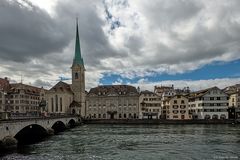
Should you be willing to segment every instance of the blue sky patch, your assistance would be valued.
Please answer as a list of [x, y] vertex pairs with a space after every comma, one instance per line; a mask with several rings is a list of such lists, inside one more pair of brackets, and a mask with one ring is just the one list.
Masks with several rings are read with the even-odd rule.
[[[169, 80], [204, 80], [222, 78], [239, 78], [240, 76], [240, 59], [235, 61], [227, 62], [215, 62], [211, 64], [205, 66], [199, 69], [193, 71], [180, 74], [176, 74], [172, 75], [168, 74], [157, 74], [153, 76], [147, 76], [143, 78], [149, 80], [147, 81], [155, 82]], [[113, 84], [111, 83], [122, 81], [121, 83], [124, 84], [131, 83], [135, 83], [144, 77], [138, 77], [131, 79], [126, 78], [122, 78], [121, 75], [116, 74], [112, 74], [106, 73], [102, 79], [100, 79], [100, 83], [103, 84]]]

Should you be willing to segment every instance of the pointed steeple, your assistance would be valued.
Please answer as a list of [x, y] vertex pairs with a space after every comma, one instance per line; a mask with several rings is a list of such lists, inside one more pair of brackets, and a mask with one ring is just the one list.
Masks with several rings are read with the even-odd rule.
[[76, 34], [75, 49], [75, 55], [73, 61], [73, 65], [80, 64], [78, 65], [83, 65], [84, 67], [83, 57], [82, 59], [81, 53], [80, 42], [79, 38], [78, 23], [78, 18], [76, 21]]

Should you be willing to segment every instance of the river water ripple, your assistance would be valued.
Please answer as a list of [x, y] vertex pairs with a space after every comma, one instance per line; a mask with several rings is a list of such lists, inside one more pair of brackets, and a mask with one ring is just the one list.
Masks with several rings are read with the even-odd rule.
[[240, 125], [236, 126], [237, 125], [83, 125], [51, 137], [40, 143], [22, 147], [16, 151], [5, 155], [0, 158], [6, 160], [79, 160], [129, 160], [155, 160], [164, 159], [169, 160], [174, 159], [193, 160], [212, 159], [240, 159]]

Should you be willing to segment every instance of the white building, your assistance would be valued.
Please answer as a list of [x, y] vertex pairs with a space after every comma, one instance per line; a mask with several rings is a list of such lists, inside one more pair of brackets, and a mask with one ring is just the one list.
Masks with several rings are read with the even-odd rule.
[[161, 118], [161, 97], [156, 94], [156, 93], [146, 90], [140, 93], [139, 100], [139, 110], [140, 108], [139, 117], [141, 119], [157, 119]]
[[189, 107], [191, 114], [192, 112], [193, 119], [228, 119], [228, 111], [227, 113], [228, 105], [228, 95], [218, 88], [216, 87], [212, 87], [214, 88], [211, 88], [203, 90], [196, 92], [191, 93], [189, 99]]

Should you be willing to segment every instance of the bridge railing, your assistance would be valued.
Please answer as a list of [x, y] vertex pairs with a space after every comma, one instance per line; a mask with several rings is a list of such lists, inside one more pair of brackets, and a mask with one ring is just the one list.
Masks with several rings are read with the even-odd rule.
[[2, 119], [1, 118], [0, 123], [2, 122], [6, 123], [4, 122], [14, 122], [23, 121], [36, 120], [47, 119], [45, 120], [49, 119], [53, 119], [66, 118], [73, 118], [71, 117], [82, 118], [78, 115], [67, 114], [65, 115], [56, 115], [40, 116], [34, 116], [30, 117], [32, 116], [24, 117], [10, 117], [7, 119]]

